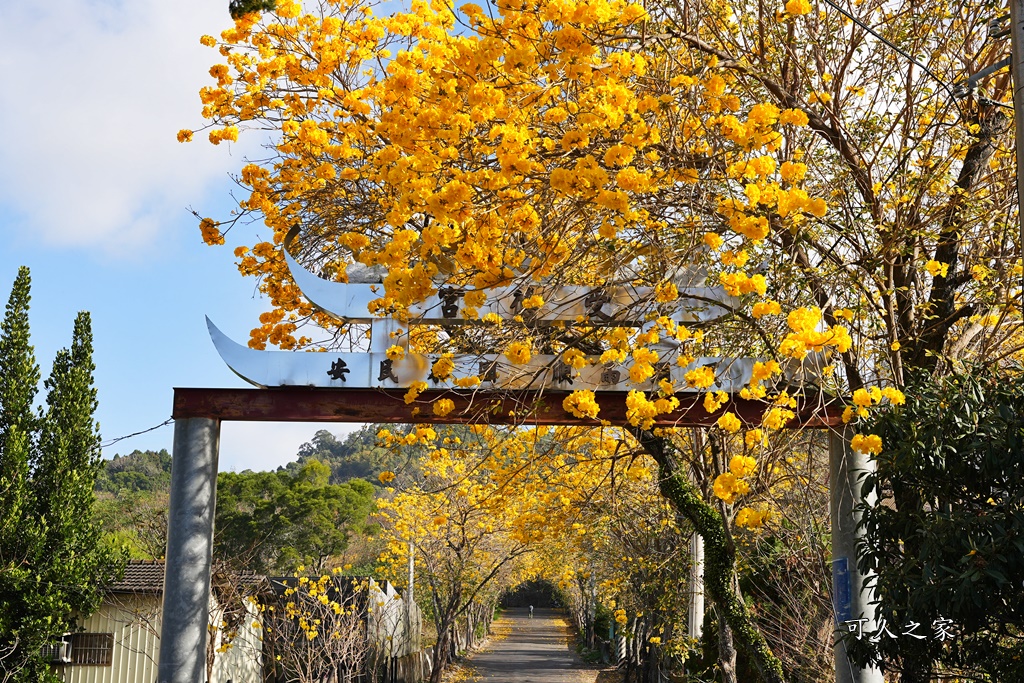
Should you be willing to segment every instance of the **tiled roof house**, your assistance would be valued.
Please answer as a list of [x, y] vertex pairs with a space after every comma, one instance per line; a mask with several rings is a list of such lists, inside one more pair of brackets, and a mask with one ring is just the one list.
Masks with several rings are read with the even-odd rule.
[[[66, 683], [119, 683], [156, 681], [163, 597], [164, 565], [163, 561], [130, 561], [121, 580], [105, 587], [103, 601], [97, 611], [83, 620], [79, 632], [68, 635], [51, 649], [52, 664]], [[262, 641], [259, 632], [251, 626], [254, 619], [245, 619], [230, 647], [222, 651], [222, 631], [218, 628], [213, 629], [215, 657], [209, 683], [257, 683], [262, 680]], [[255, 573], [233, 578], [233, 584], [252, 588], [262, 580]], [[219, 627], [224, 609], [218, 605], [216, 590], [211, 606], [211, 625]]]

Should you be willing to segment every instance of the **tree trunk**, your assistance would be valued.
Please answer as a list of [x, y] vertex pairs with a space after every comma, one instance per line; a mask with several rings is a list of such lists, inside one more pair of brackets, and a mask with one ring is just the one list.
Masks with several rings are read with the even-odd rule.
[[723, 618], [716, 608], [718, 628], [718, 636], [719, 666], [721, 670], [723, 683], [737, 683], [736, 666], [737, 654], [734, 643], [733, 633], [727, 622]]
[[449, 661], [449, 653], [451, 646], [451, 628], [447, 623], [438, 627], [437, 640], [432, 648], [433, 660], [433, 664], [430, 676], [430, 683], [441, 683], [444, 669]]
[[705, 589], [715, 606], [720, 630], [726, 625], [732, 630], [734, 637], [766, 683], [786, 683], [780, 660], [776, 657], [735, 590], [733, 578], [734, 574], [735, 556], [726, 534], [725, 521], [718, 511], [704, 500], [700, 492], [688, 479], [674, 458], [672, 445], [664, 438], [656, 436], [650, 431], [634, 428], [632, 432], [646, 452], [658, 463], [660, 472], [659, 485], [661, 493], [692, 523], [705, 542]]

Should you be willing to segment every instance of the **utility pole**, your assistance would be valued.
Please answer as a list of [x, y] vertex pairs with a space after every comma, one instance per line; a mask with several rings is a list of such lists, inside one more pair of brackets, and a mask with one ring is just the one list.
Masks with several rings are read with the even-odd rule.
[[414, 598], [415, 563], [414, 555], [415, 551], [415, 546], [412, 540], [408, 541], [408, 574], [407, 595], [407, 599], [411, 605]]
[[[690, 569], [688, 619], [688, 637], [695, 640], [701, 639], [705, 610], [704, 577], [704, 545], [703, 538], [694, 530], [690, 540]], [[705, 439], [706, 435], [704, 429], [693, 429], [694, 446], [694, 452], [703, 454], [707, 445]], [[689, 471], [690, 481], [696, 485], [696, 463]]]
[[703, 578], [704, 574], [704, 549], [703, 538], [695, 531], [690, 538], [690, 582], [688, 614], [688, 636], [692, 639], [699, 640], [702, 636], [702, 631], [705, 609]]
[[[1018, 199], [1018, 220], [1020, 231], [1018, 246], [1024, 259], [1024, 23], [1024, 0], [1010, 0], [1011, 18], [1010, 36], [1011, 40], [1011, 70], [1013, 93], [1015, 138], [1017, 195]], [[1024, 276], [1022, 276], [1022, 303], [1024, 303]]]
[[419, 649], [420, 635], [418, 631], [420, 624], [418, 619], [413, 620], [413, 610], [416, 609], [414, 601], [415, 557], [415, 545], [411, 539], [408, 543], [408, 581], [405, 599], [403, 620], [404, 638], [403, 646], [400, 652], [402, 656], [413, 654]]

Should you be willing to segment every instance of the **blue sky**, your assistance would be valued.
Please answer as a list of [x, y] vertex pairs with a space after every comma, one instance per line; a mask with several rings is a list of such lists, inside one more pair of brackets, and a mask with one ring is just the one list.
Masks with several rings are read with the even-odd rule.
[[[203, 33], [216, 35], [229, 24], [226, 0], [134, 0], [51, 0], [45, 3], [0, 3], [0, 64], [6, 82], [0, 93], [0, 261], [0, 307], [5, 304], [19, 264], [32, 268], [32, 339], [45, 378], [57, 349], [68, 345], [76, 311], [92, 312], [100, 407], [98, 416], [104, 441], [159, 425], [170, 416], [173, 387], [246, 387], [220, 360], [205, 329], [204, 315], [209, 315], [225, 333], [244, 343], [266, 305], [254, 292], [255, 282], [236, 273], [232, 250], [240, 243], [252, 244], [262, 225], [237, 225], [221, 248], [203, 245], [189, 208], [220, 218], [232, 210], [230, 173], [240, 168], [247, 151], [238, 145], [211, 146], [198, 134], [194, 143], [180, 146], [174, 137], [179, 129], [202, 126], [198, 89], [209, 81], [207, 71], [219, 55], [197, 42]], [[270, 469], [293, 459], [298, 447], [322, 427], [341, 434], [353, 428], [347, 425], [224, 423], [221, 443], [221, 470]], [[173, 428], [168, 426], [104, 448], [105, 457], [140, 449], [171, 449]]]

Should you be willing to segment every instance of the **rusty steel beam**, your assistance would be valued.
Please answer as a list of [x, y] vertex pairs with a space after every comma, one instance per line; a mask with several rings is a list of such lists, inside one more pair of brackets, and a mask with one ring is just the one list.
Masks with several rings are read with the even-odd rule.
[[[601, 424], [603, 420], [615, 425], [627, 425], [626, 392], [600, 392], [595, 395], [600, 408], [600, 420], [578, 419], [561, 406], [569, 391], [460, 391], [433, 389], [422, 392], [412, 404], [405, 403], [403, 390], [283, 387], [262, 389], [174, 388], [173, 419], [200, 417], [228, 421], [399, 423], [468, 423], [572, 426]], [[677, 411], [657, 417], [654, 427], [709, 427], [727, 410], [734, 412], [745, 425], [756, 426], [769, 406], [762, 402], [734, 398], [722, 409], [713, 413], [706, 412], [700, 395], [679, 394], [681, 406]], [[823, 395], [797, 398], [796, 417], [786, 426], [818, 429], [841, 426], [842, 405]], [[440, 397], [454, 401], [455, 409], [444, 417], [433, 415], [431, 404]]]

